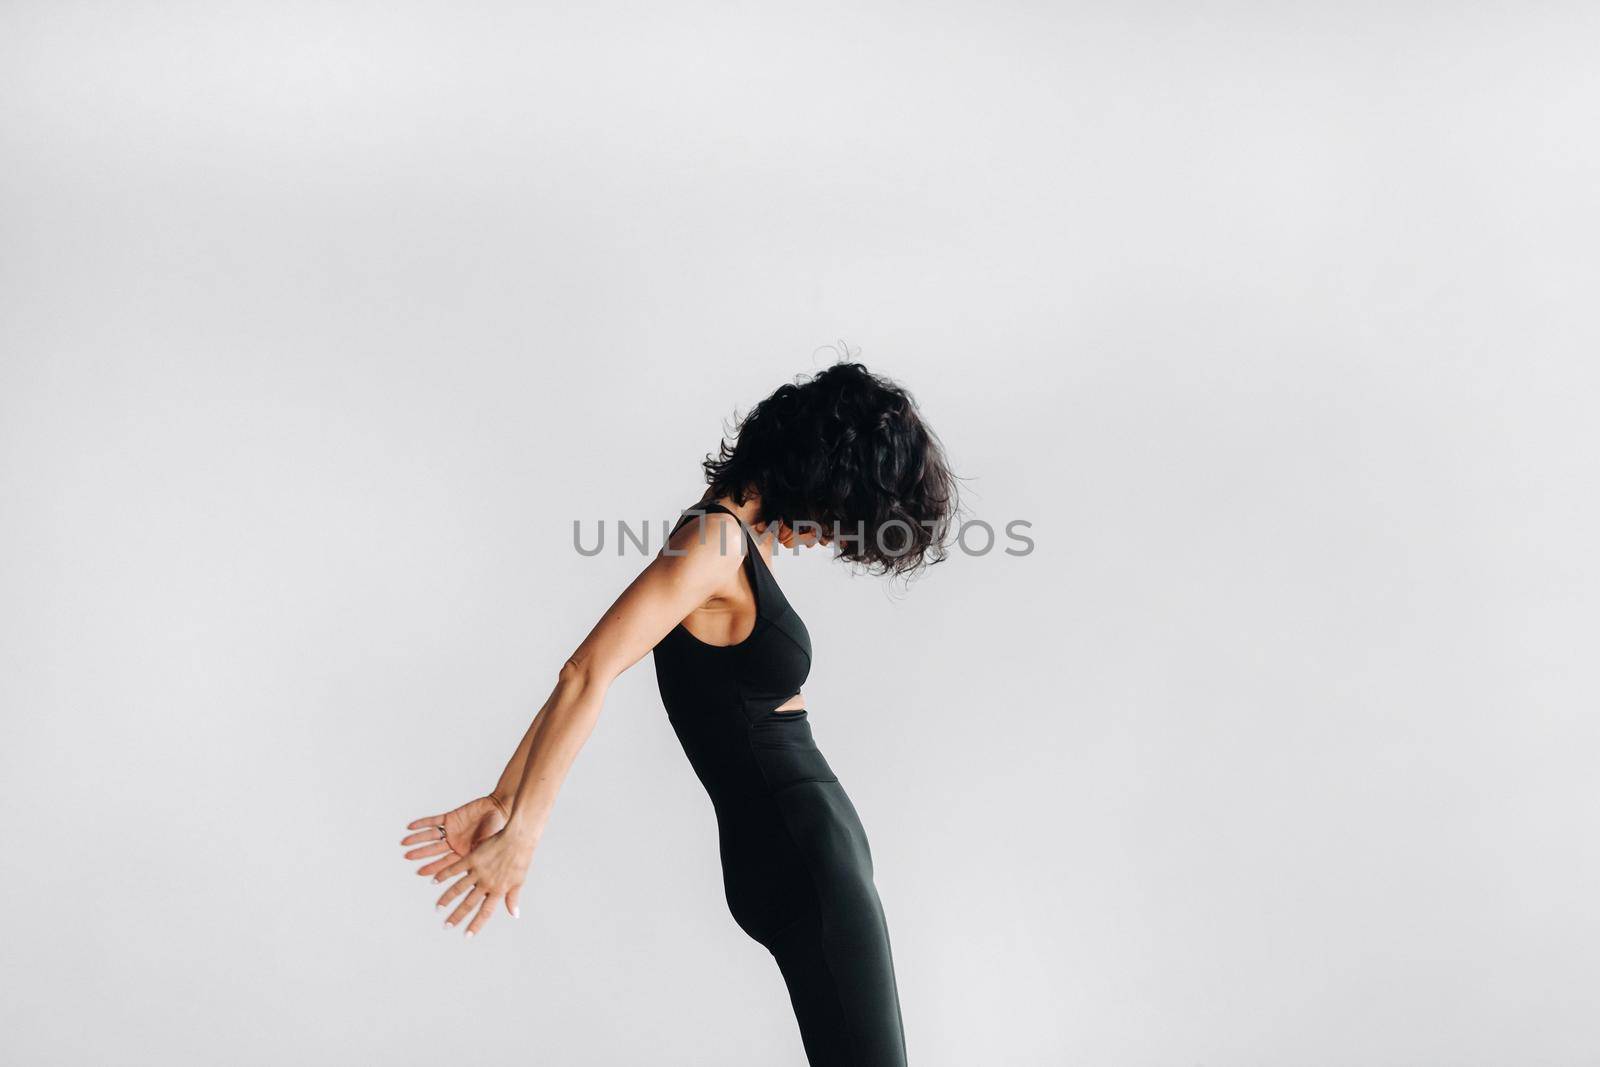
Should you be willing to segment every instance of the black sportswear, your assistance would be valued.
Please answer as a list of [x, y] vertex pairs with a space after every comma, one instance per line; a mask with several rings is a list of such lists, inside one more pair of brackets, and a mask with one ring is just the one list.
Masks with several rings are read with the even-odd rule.
[[[805, 626], [781, 592], [743, 521], [744, 568], [756, 598], [757, 620], [746, 639], [727, 647], [703, 643], [680, 623], [653, 649], [658, 685], [670, 721], [716, 812], [726, 900], [739, 927], [774, 955], [787, 985], [810, 1064], [830, 1067], [903, 1067], [907, 1058], [886, 923], [874, 884], [868, 842], [854, 807], [815, 744], [806, 711], [775, 711], [802, 687], [810, 670], [811, 644]], [[685, 512], [682, 522], [708, 512], [733, 512], [704, 500]]]

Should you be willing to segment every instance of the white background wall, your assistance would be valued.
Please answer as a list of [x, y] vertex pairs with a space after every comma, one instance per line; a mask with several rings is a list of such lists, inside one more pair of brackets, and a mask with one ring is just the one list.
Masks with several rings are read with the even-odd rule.
[[846, 342], [913, 390], [966, 476], [975, 517], [1034, 522], [1035, 555], [957, 557], [902, 594], [812, 557], [776, 566], [816, 641], [812, 720], [871, 832], [916, 1065], [1579, 1065], [1600, 1056], [1600, 808], [1596, 796], [1596, 433], [1596, 13], [1590, 4], [717, 4], [45, 4], [0, 9], [0, 797], [6, 821], [0, 1049], [9, 1063], [796, 1065], [803, 1059], [777, 971], [724, 911], [710, 808], [665, 723], [648, 661], [619, 682], [537, 857], [520, 924], [498, 919], [471, 944], [445, 932], [395, 844], [406, 821], [487, 790], [564, 657], [644, 560], [573, 553], [572, 520], [668, 518], [699, 495], [697, 464], [727, 419]]

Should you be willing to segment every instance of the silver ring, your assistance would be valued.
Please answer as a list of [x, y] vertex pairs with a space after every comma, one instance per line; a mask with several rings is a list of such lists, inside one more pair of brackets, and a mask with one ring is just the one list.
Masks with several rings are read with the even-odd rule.
[[447, 835], [446, 830], [444, 826], [440, 825], [436, 827], [440, 834], [440, 840], [447, 840]]

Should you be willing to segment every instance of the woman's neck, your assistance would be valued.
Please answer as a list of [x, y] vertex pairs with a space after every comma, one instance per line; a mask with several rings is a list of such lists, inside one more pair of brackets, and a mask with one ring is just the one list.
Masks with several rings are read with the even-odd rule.
[[708, 499], [725, 507], [736, 515], [751, 531], [757, 543], [770, 559], [773, 555], [774, 549], [776, 529], [769, 530], [758, 522], [761, 512], [761, 502], [759, 494], [753, 492], [747, 495], [743, 504], [738, 504], [728, 495]]
[[748, 526], [755, 528], [760, 515], [760, 498], [758, 494], [750, 493], [743, 504], [736, 504], [730, 495], [703, 498], [708, 502], [714, 502], [726, 508], [737, 516]]

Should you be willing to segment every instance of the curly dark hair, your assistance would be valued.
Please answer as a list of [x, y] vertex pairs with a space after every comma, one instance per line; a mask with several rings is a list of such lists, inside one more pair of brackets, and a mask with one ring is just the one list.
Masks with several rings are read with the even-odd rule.
[[711, 496], [730, 496], [739, 505], [758, 495], [761, 523], [783, 522], [796, 529], [807, 522], [834, 545], [837, 557], [862, 566], [868, 573], [907, 575], [946, 558], [958, 505], [957, 478], [950, 470], [942, 445], [922, 419], [909, 392], [856, 362], [839, 362], [806, 379], [783, 385], [749, 412], [703, 465]]

